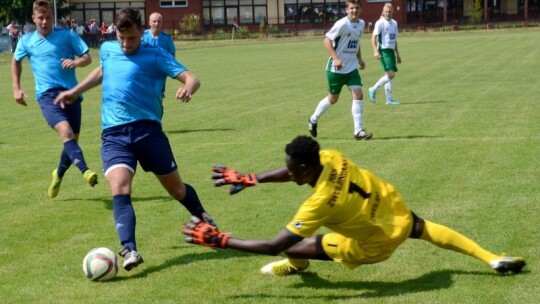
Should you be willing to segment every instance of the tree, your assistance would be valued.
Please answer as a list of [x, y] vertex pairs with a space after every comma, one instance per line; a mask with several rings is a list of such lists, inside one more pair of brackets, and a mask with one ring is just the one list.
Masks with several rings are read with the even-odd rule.
[[[0, 23], [4, 24], [8, 24], [13, 20], [20, 24], [24, 24], [27, 22], [32, 22], [32, 9], [34, 0], [0, 0]], [[68, 4], [69, 0], [56, 0], [57, 14], [57, 18], [60, 19], [64, 17], [69, 15], [71, 11], [75, 6], [73, 5], [69, 6]], [[50, 0], [51, 6], [54, 7], [54, 0]]]
[[483, 21], [483, 9], [480, 0], [474, 0], [472, 9], [470, 13], [469, 20], [469, 22], [474, 24], [479, 23], [482, 21]]

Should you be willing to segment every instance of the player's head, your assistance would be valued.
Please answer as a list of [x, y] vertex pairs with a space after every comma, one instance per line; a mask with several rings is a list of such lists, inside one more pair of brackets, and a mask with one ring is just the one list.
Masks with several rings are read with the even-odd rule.
[[361, 1], [359, 0], [347, 0], [346, 7], [347, 16], [349, 20], [354, 22], [358, 20], [361, 12]]
[[307, 183], [314, 186], [321, 170], [320, 155], [319, 157], [320, 146], [315, 140], [308, 136], [298, 136], [286, 145], [285, 151], [286, 153], [286, 164], [289, 171], [289, 174], [298, 185], [302, 185]]
[[383, 7], [382, 11], [381, 16], [387, 20], [388, 20], [392, 19], [393, 15], [393, 7], [391, 3], [386, 3]]
[[163, 24], [162, 15], [158, 13], [152, 13], [149, 18], [149, 22], [150, 28], [152, 33], [157, 34], [158, 34], [161, 32]]
[[141, 44], [141, 37], [144, 31], [142, 24], [142, 20], [140, 12], [136, 9], [129, 7], [121, 9], [117, 15], [115, 22], [117, 33], [117, 38], [121, 46], [123, 52], [127, 55], [134, 54], [132, 53], [136, 52]]
[[42, 0], [38, 0], [33, 3], [33, 12], [32, 17], [33, 21], [36, 25], [36, 28], [39, 34], [44, 37], [48, 35], [52, 31], [53, 25], [53, 14], [52, 9], [48, 1]]

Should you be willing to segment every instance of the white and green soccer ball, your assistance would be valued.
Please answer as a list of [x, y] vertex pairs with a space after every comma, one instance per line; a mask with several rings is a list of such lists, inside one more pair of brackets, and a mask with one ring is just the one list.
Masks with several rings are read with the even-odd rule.
[[87, 253], [83, 260], [83, 270], [87, 278], [92, 281], [105, 281], [113, 279], [116, 275], [118, 271], [118, 262], [116, 254], [111, 250], [107, 248], [103, 247], [93, 249]]

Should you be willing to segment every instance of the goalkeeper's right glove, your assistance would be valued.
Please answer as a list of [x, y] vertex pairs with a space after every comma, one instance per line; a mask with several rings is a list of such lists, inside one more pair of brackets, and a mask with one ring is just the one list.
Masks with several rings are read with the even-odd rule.
[[220, 232], [217, 228], [203, 221], [195, 216], [192, 216], [189, 221], [184, 224], [183, 229], [183, 234], [187, 236], [185, 238], [185, 242], [195, 244], [201, 245], [209, 247], [215, 247], [224, 249], [227, 248], [227, 242], [229, 238], [229, 233]]
[[228, 184], [232, 185], [229, 191], [230, 195], [235, 194], [247, 187], [255, 186], [257, 183], [257, 179], [256, 174], [249, 174], [245, 175], [221, 165], [215, 165], [212, 170], [215, 172], [212, 176], [215, 186], [222, 186]]

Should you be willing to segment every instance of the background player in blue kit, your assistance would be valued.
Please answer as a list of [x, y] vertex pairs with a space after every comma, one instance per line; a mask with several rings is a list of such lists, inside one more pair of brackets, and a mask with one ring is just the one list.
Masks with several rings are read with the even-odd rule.
[[102, 83], [102, 140], [101, 155], [106, 178], [109, 182], [113, 198], [113, 213], [117, 232], [123, 249], [120, 254], [124, 259], [123, 267], [128, 271], [142, 263], [143, 259], [137, 250], [135, 235], [136, 218], [131, 200], [132, 184], [138, 161], [144, 170], [153, 172], [162, 185], [173, 198], [181, 202], [192, 215], [202, 218], [206, 222], [215, 226], [213, 219], [206, 213], [194, 188], [182, 182], [168, 139], [162, 130], [161, 120], [162, 114], [161, 99], [162, 89], [167, 76], [177, 79], [185, 85], [176, 91], [176, 99], [188, 103], [200, 86], [199, 80], [170, 54], [156, 46], [151, 46], [142, 43], [143, 28], [140, 12], [133, 8], [128, 7], [119, 11], [115, 22], [117, 29], [117, 41], [109, 41], [102, 44], [100, 51], [100, 66], [91, 72], [80, 84], [58, 96], [55, 101], [68, 106], [83, 92]]
[[96, 173], [89, 169], [85, 161], [82, 150], [78, 144], [78, 140], [81, 127], [81, 108], [82, 96], [78, 96], [68, 107], [62, 107], [53, 103], [59, 92], [72, 88], [77, 84], [75, 68], [88, 66], [92, 61], [88, 47], [76, 32], [66, 29], [54, 28], [52, 9], [47, 1], [35, 1], [33, 5], [33, 20], [37, 28], [35, 32], [22, 36], [13, 55], [12, 68], [13, 93], [16, 102], [26, 107], [25, 94], [20, 85], [22, 70], [22, 60], [28, 56], [35, 80], [36, 92], [36, 98], [48, 125], [56, 130], [64, 146], [58, 167], [52, 171], [52, 181], [48, 191], [48, 197], [53, 198], [58, 195], [64, 174], [71, 164], [76, 165], [83, 174], [84, 180], [93, 187], [98, 181]]

